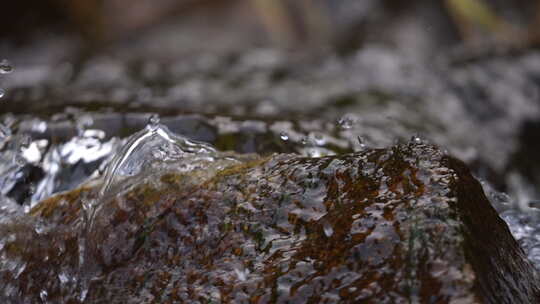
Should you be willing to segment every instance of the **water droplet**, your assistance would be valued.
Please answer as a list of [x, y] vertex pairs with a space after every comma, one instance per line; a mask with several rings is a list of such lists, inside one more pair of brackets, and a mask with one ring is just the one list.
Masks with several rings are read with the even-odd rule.
[[280, 136], [281, 140], [285, 141], [289, 140], [289, 135], [285, 132], [280, 132]]
[[410, 141], [415, 144], [421, 144], [422, 142], [422, 138], [418, 135], [416, 134], [412, 136]]
[[4, 59], [0, 61], [0, 74], [8, 74], [12, 72], [13, 72], [14, 68], [13, 67], [9, 61], [5, 59]]
[[319, 133], [314, 133], [313, 136], [314, 141], [317, 146], [323, 146], [326, 142], [326, 140], [323, 134]]
[[325, 223], [323, 227], [325, 235], [328, 237], [331, 237], [332, 236], [334, 231], [332, 226], [328, 223]]
[[362, 137], [358, 136], [357, 135], [357, 139], [359, 144], [359, 149], [361, 150], [365, 150], [367, 146], [366, 145], [364, 142], [364, 139]]
[[343, 117], [339, 119], [337, 123], [339, 128], [340, 128], [343, 130], [347, 130], [352, 128], [355, 122], [354, 118], [353, 118], [349, 116], [343, 116]]
[[3, 98], [5, 95], [5, 90], [0, 88], [0, 98]]
[[76, 124], [77, 132], [79, 137], [84, 137], [84, 133], [86, 129], [92, 125], [93, 125], [94, 122], [92, 117], [89, 115], [80, 115], [76, 120]]
[[62, 272], [63, 273], [58, 274], [58, 278], [61, 284], [66, 284], [69, 280], [68, 274], [67, 276], [66, 274]]
[[160, 118], [158, 114], [153, 114], [149, 117], [148, 124], [152, 129], [157, 127], [160, 122]]

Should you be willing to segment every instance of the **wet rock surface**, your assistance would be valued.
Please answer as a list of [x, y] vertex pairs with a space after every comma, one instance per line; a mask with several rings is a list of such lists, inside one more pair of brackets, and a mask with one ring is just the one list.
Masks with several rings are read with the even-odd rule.
[[292, 154], [275, 154], [267, 157], [222, 155], [189, 172], [175, 170], [175, 165], [128, 181], [128, 186], [100, 199], [92, 231], [85, 235], [83, 202], [95, 196], [100, 180], [95, 180], [78, 189], [56, 195], [39, 203], [30, 213], [2, 217], [0, 228], [1, 274], [3, 303], [31, 302], [66, 303], [90, 302], [197, 303], [533, 303], [540, 301], [538, 274], [486, 198], [479, 183], [472, 177], [464, 164], [446, 155], [434, 147], [416, 139], [411, 142], [384, 149], [366, 149], [360, 152], [317, 158], [308, 158]]
[[[240, 302], [446, 302], [537, 303], [537, 275], [530, 262], [540, 269], [540, 218], [538, 214], [538, 142], [540, 58], [538, 50], [528, 43], [518, 46], [495, 38], [506, 29], [497, 26], [480, 30], [452, 13], [468, 1], [414, 1], [406, 5], [380, 1], [272, 1], [276, 6], [289, 9], [296, 25], [281, 33], [277, 23], [261, 24], [270, 11], [249, 1], [180, 1], [206, 4], [186, 7], [183, 16], [140, 30], [174, 9], [147, 10], [145, 6], [122, 7], [108, 2], [89, 19], [82, 18], [88, 11], [75, 3], [64, 11], [45, 12], [43, 8], [64, 6], [57, 0], [35, 4], [38, 19], [16, 11], [25, 4], [6, 4], [2, 30], [22, 43], [1, 41], [0, 88], [0, 291], [0, 302], [26, 303], [129, 302], [235, 303]], [[144, 139], [137, 146], [129, 136], [147, 128], [150, 114], [160, 113], [164, 125], [181, 136], [240, 154], [179, 158], [188, 155], [162, 138]], [[517, 25], [533, 18], [534, 7], [484, 1]], [[331, 30], [310, 23], [314, 11], [301, 8], [307, 2], [329, 4], [323, 12], [334, 24]], [[518, 247], [465, 168], [446, 154], [462, 159], [479, 179], [490, 202], [508, 226]], [[69, 14], [76, 18], [65, 21], [88, 38], [76, 33], [43, 29], [41, 23], [58, 23]], [[124, 32], [133, 32], [128, 38], [100, 43]], [[146, 18], [124, 19], [137, 11], [149, 13]], [[425, 137], [448, 153], [422, 144]], [[527, 38], [510, 31], [511, 40]], [[126, 159], [116, 163], [117, 156], [125, 153]], [[278, 41], [282, 33], [292, 41]]]

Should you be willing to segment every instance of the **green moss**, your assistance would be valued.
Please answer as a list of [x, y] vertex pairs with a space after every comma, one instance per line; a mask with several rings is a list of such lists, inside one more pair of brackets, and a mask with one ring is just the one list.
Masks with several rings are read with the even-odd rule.
[[172, 173], [168, 173], [161, 176], [160, 181], [166, 184], [171, 185], [179, 185], [181, 180], [182, 180], [182, 175]]
[[[83, 192], [88, 192], [91, 190], [85, 187], [81, 187], [74, 190], [67, 192], [55, 195], [43, 201], [32, 209], [29, 214], [33, 216], [38, 216], [46, 218], [49, 218], [53, 213], [59, 209], [59, 205], [63, 202], [65, 202], [69, 205], [80, 202], [80, 198], [84, 195]], [[79, 206], [76, 207], [79, 208]]]

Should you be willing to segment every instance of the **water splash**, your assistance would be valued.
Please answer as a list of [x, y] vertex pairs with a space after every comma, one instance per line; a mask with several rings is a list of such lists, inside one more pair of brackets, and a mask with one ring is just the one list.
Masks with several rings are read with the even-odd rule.
[[361, 151], [365, 150], [367, 147], [367, 146], [364, 139], [362, 137], [358, 136], [357, 135], [357, 140], [359, 145], [358, 150]]
[[159, 170], [162, 165], [174, 162], [175, 169], [188, 171], [194, 169], [198, 160], [213, 161], [216, 150], [208, 144], [194, 141], [182, 136], [175, 134], [160, 122], [159, 116], [151, 115], [144, 129], [130, 136], [107, 166], [102, 178], [103, 183], [93, 198], [82, 199], [83, 219], [83, 228], [79, 243], [79, 267], [81, 274], [80, 289], [82, 298], [86, 297], [89, 284], [92, 279], [94, 267], [90, 253], [97, 251], [99, 244], [92, 243], [90, 235], [95, 229], [96, 219], [106, 199], [117, 193], [115, 187], [122, 185], [122, 181], [127, 178], [141, 175], [145, 172]]
[[195, 156], [204, 158], [211, 160], [215, 152], [214, 148], [205, 143], [193, 141], [189, 139], [171, 132], [165, 125], [161, 124], [158, 115], [152, 115], [149, 119], [147, 126], [142, 130], [132, 135], [107, 167], [103, 179], [103, 184], [97, 196], [104, 197], [118, 178], [133, 176], [140, 173], [153, 164], [164, 162], [178, 161], [187, 156]]
[[338, 127], [343, 130], [347, 130], [352, 129], [355, 123], [356, 123], [356, 119], [350, 115], [344, 115], [344, 116], [339, 119], [338, 118], [337, 125]]
[[[96, 129], [87, 129], [67, 142], [59, 145], [51, 145], [46, 152], [42, 153], [40, 166], [45, 174], [37, 186], [36, 191], [31, 200], [32, 207], [41, 200], [57, 192], [75, 188], [96, 173], [99, 168], [118, 148], [120, 144], [120, 140], [113, 138], [107, 141], [104, 141], [106, 135], [104, 131]], [[40, 144], [45, 147], [48, 142], [44, 142]]]

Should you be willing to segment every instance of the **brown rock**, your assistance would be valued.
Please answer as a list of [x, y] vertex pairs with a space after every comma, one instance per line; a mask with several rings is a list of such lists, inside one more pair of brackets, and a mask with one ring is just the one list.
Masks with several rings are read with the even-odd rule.
[[93, 231], [89, 235], [85, 263], [79, 267], [80, 226], [83, 222], [79, 206], [82, 200], [93, 194], [90, 188], [75, 190], [44, 201], [28, 216], [0, 225], [2, 264], [0, 268], [0, 293], [5, 303], [48, 301], [52, 303], [77, 303], [83, 298], [86, 303], [428, 303], [539, 303], [540, 297], [537, 273], [484, 195], [481, 187], [461, 162], [444, 155], [434, 147], [418, 142], [389, 148], [331, 157], [305, 158], [294, 155], [277, 155], [267, 158], [239, 162], [223, 159], [186, 174], [173, 171], [151, 175], [131, 188], [101, 201]]

